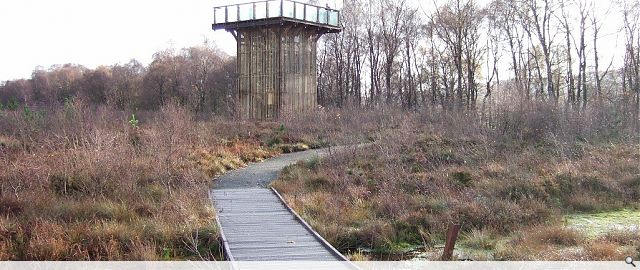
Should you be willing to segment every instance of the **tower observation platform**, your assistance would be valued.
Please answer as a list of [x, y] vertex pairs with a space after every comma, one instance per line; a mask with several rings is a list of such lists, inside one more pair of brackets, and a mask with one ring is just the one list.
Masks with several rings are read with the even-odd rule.
[[340, 11], [333, 9], [287, 0], [267, 0], [240, 4], [214, 7], [214, 17], [213, 30], [226, 30], [233, 35], [237, 43], [237, 113], [241, 119], [274, 119], [284, 115], [309, 111], [317, 106], [317, 82], [316, 67], [317, 41], [323, 35], [329, 33], [337, 33], [341, 31]]

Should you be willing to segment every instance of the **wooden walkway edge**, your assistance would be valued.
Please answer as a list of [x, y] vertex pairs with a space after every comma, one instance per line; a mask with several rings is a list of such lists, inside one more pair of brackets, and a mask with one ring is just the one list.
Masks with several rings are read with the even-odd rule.
[[272, 192], [277, 196], [282, 203], [288, 210], [289, 212], [293, 214], [296, 218], [308, 231], [312, 233], [315, 238], [332, 253], [342, 261], [348, 261], [348, 259], [336, 249], [327, 241], [320, 235], [300, 216], [288, 205], [284, 199], [275, 188], [271, 187]]
[[238, 189], [214, 189], [209, 192], [216, 210], [220, 236], [226, 259], [232, 261], [347, 261], [347, 259], [316, 232], [292, 209], [287, 205], [279, 194], [274, 189], [260, 188], [242, 188]]

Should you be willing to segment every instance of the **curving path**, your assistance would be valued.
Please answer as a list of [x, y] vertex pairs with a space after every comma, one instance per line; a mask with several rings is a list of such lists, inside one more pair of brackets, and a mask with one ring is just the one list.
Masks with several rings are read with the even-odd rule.
[[[210, 194], [215, 208], [227, 259], [241, 261], [293, 261], [297, 260], [314, 261], [343, 261], [347, 259], [343, 256], [314, 231], [294, 212], [285, 205], [279, 195], [267, 187], [269, 183], [276, 179], [280, 170], [289, 165], [302, 160], [306, 160], [329, 153], [329, 149], [320, 149], [282, 155], [262, 162], [252, 164], [244, 168], [232, 171], [218, 178]], [[337, 150], [341, 148], [332, 147]]]

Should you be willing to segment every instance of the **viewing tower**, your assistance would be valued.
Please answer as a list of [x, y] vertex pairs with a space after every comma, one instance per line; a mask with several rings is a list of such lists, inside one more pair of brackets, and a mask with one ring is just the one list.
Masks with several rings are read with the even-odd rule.
[[287, 0], [269, 0], [242, 4], [214, 7], [214, 17], [213, 30], [224, 29], [233, 35], [237, 43], [237, 111], [241, 119], [273, 119], [282, 115], [303, 112], [316, 107], [317, 99], [316, 52], [318, 38], [327, 33], [337, 33], [341, 31], [339, 10]]

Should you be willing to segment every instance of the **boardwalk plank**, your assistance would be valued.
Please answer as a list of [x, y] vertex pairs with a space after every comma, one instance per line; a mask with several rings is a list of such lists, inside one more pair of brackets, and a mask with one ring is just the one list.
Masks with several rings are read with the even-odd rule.
[[220, 223], [231, 253], [235, 260], [310, 260], [315, 261], [342, 260], [314, 237], [313, 233], [303, 226], [271, 190], [263, 188], [245, 188], [237, 189], [212, 190], [212, 194]]

